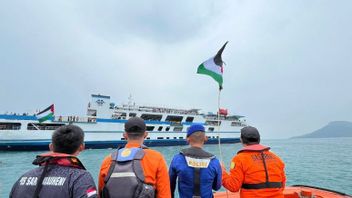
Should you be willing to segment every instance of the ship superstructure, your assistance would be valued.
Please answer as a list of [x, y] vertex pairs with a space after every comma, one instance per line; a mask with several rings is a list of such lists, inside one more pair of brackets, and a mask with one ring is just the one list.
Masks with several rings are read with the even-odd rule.
[[83, 129], [85, 133], [85, 140], [86, 148], [114, 148], [127, 142], [123, 137], [124, 127], [124, 123], [131, 117], [139, 116], [145, 120], [149, 134], [145, 141], [146, 146], [162, 146], [181, 145], [186, 144], [186, 132], [188, 127], [194, 123], [200, 123], [205, 125], [206, 133], [209, 139], [207, 143], [217, 143], [219, 137], [222, 143], [239, 142], [239, 132], [242, 127], [246, 126], [245, 120], [243, 116], [235, 115], [220, 115], [218, 120], [218, 114], [208, 113], [206, 114], [200, 113], [200, 109], [183, 109], [155, 106], [137, 105], [131, 101], [127, 104], [117, 105], [110, 101], [110, 96], [96, 94], [92, 94], [90, 102], [88, 104], [86, 116], [54, 116], [53, 119], [40, 123], [35, 115], [0, 114], [0, 150], [47, 150], [51, 139], [52, 132], [62, 125], [73, 124], [77, 125]]

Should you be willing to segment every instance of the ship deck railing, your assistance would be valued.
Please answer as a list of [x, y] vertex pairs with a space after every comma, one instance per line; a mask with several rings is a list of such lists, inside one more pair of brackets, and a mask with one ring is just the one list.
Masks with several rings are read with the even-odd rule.
[[155, 113], [162, 113], [175, 114], [192, 115], [200, 115], [198, 111], [199, 110], [194, 109], [190, 110], [181, 110], [175, 109], [150, 107], [138, 106], [131, 106], [127, 107], [115, 107], [115, 110], [133, 111], [139, 111]]

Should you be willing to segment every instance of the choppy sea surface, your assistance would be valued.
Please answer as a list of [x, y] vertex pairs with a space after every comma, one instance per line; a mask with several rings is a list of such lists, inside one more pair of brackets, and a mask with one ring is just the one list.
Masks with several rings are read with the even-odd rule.
[[[266, 145], [271, 147], [272, 151], [279, 155], [283, 159], [286, 164], [287, 185], [301, 184], [321, 187], [343, 192], [348, 194], [352, 194], [352, 138], [323, 138], [319, 139], [296, 139], [274, 140], [263, 140], [262, 144]], [[8, 197], [10, 191], [12, 186], [19, 177], [26, 171], [35, 167], [31, 163], [37, 154], [43, 153], [41, 152], [6, 152], [0, 151], [0, 197]], [[87, 150], [81, 153], [79, 157], [85, 166], [91, 173], [96, 181], [101, 163], [104, 157], [112, 152], [112, 149], [100, 149], [98, 150]], [[237, 151], [241, 148], [241, 144], [222, 144], [221, 149], [225, 166], [229, 167], [230, 161]], [[163, 154], [168, 164], [171, 162], [173, 156], [186, 146], [172, 146], [168, 147], [152, 147]], [[205, 145], [205, 150], [214, 153], [220, 158], [218, 145]]]

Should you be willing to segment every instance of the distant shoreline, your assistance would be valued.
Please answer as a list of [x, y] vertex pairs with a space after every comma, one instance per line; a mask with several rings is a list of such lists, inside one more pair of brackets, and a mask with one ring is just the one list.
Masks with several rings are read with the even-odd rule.
[[328, 138], [347, 137], [352, 137], [352, 122], [344, 121], [334, 121], [327, 124], [327, 125], [317, 130], [310, 133], [304, 135], [291, 137], [291, 139], [302, 138]]

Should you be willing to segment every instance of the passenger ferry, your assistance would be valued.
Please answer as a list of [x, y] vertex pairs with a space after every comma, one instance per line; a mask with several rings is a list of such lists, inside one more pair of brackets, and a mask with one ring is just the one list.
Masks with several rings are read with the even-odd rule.
[[222, 143], [234, 143], [239, 142], [240, 129], [246, 125], [246, 121], [243, 116], [237, 115], [227, 115], [227, 111], [220, 113], [221, 115], [210, 113], [205, 114], [200, 112], [200, 109], [182, 109], [153, 106], [139, 106], [131, 102], [127, 104], [116, 105], [110, 101], [110, 96], [103, 95], [91, 94], [91, 100], [88, 104], [87, 112], [87, 116], [54, 116], [50, 119], [44, 122], [39, 122], [37, 115], [32, 115], [0, 114], [0, 150], [48, 150], [48, 145], [51, 141], [52, 132], [59, 127], [65, 125], [74, 124], [82, 128], [85, 133], [85, 142], [86, 148], [114, 148], [127, 142], [123, 137], [124, 127], [124, 123], [131, 117], [139, 116], [145, 120], [149, 134], [145, 141], [145, 146], [163, 146], [182, 145], [186, 144], [186, 132], [188, 127], [194, 123], [200, 123], [205, 125], [206, 133], [209, 139], [207, 143], [217, 143], [219, 138]]

